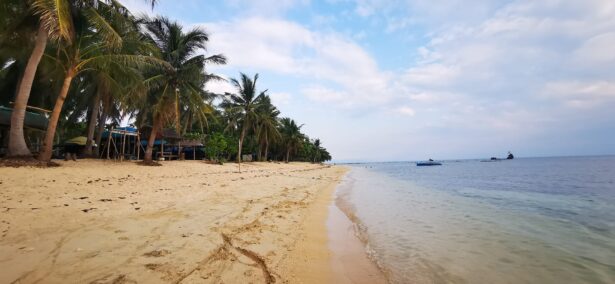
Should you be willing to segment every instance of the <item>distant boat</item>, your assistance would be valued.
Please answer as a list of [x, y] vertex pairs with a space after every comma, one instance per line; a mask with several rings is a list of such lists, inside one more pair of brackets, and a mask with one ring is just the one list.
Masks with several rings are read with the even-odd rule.
[[416, 165], [419, 166], [438, 166], [442, 165], [441, 163], [433, 161], [432, 159], [427, 160], [429, 161], [421, 162], [417, 162]]
[[514, 156], [509, 150], [508, 155], [505, 159], [502, 158], [492, 157], [488, 160], [482, 160], [479, 162], [496, 162], [506, 160], [510, 160], [514, 159]]

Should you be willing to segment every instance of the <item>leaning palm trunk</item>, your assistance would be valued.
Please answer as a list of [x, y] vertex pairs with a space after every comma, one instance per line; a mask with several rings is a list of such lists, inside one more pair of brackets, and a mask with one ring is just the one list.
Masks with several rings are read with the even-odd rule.
[[241, 163], [242, 157], [242, 146], [244, 138], [246, 133], [246, 129], [245, 124], [242, 128], [242, 132], [241, 133], [239, 142], [238, 147], [238, 151], [237, 160], [240, 166]]
[[154, 119], [154, 124], [152, 128], [145, 153], [144, 159], [144, 163], [147, 164], [153, 164], [153, 149], [158, 129], [160, 128], [161, 120], [160, 118], [155, 116]]
[[96, 127], [96, 121], [98, 117], [99, 113], [100, 105], [100, 95], [101, 94], [97, 93], [94, 100], [92, 107], [92, 112], [90, 116], [89, 125], [88, 123], [87, 139], [85, 147], [84, 153], [87, 157], [92, 156], [93, 152], [93, 143], [94, 135]]
[[265, 148], [264, 157], [264, 161], [267, 161], [268, 159], [268, 151], [269, 141], [268, 138], [265, 142]]
[[[258, 160], [261, 161], [263, 161], [267, 159], [267, 153], [268, 141], [268, 137], [267, 133], [264, 133], [264, 143], [261, 143], [261, 146], [265, 146], [263, 150], [262, 147], [259, 150], [259, 156]], [[263, 151], [264, 150], [264, 154], [262, 153]]]
[[47, 162], [51, 161], [53, 146], [53, 142], [57, 126], [64, 102], [68, 93], [72, 80], [74, 76], [74, 71], [68, 70], [65, 78], [59, 95], [57, 99], [50, 118], [45, 137], [43, 144], [43, 148], [38, 158], [40, 161]]
[[37, 69], [40, 61], [44, 53], [47, 41], [47, 33], [42, 24], [40, 24], [39, 27], [34, 48], [28, 61], [23, 75], [20, 82], [11, 117], [11, 121], [8, 151], [8, 156], [30, 156], [31, 153], [26, 144], [23, 130], [26, 108]]
[[284, 162], [289, 163], [290, 151], [291, 151], [290, 147], [287, 148], [286, 157], [286, 161]]
[[100, 153], [102, 137], [103, 132], [105, 128], [107, 117], [104, 106], [101, 112], [99, 109], [99, 111], [101, 114], [98, 124], [98, 127], [96, 135], [96, 145], [98, 145], [98, 147], [96, 147], [96, 152], [95, 150], [96, 157], [100, 157]]

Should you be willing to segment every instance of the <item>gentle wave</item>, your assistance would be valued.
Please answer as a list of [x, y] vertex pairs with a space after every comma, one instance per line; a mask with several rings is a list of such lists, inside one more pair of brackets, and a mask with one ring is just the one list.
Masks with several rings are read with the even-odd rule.
[[[437, 181], [433, 183], [409, 164], [398, 164], [390, 171], [389, 166], [369, 165], [354, 166], [338, 189], [336, 203], [356, 225], [356, 233], [365, 244], [370, 256], [382, 269], [392, 283], [615, 283], [615, 233], [615, 214], [612, 201], [615, 193], [608, 188], [612, 183], [609, 171], [602, 171], [603, 177], [597, 177], [593, 172], [591, 188], [583, 184], [588, 182], [577, 169], [577, 176], [565, 171], [567, 161], [558, 161], [558, 170], [565, 176], [552, 183], [543, 179], [534, 183], [528, 179], [529, 174], [518, 170], [519, 164], [511, 164], [512, 172], [517, 171], [517, 175], [497, 183], [506, 185], [493, 187], [493, 182], [488, 181], [486, 186], [476, 179], [492, 177], [487, 174], [476, 175], [477, 171], [473, 169], [475, 176], [461, 183], [458, 179], [447, 183], [441, 180], [454, 179], [465, 170], [457, 168], [438, 168]], [[533, 188], [538, 186], [556, 187], [566, 183], [564, 188]], [[548, 172], [538, 177], [558, 175]], [[582, 188], [577, 194], [570, 188]], [[447, 169], [456, 173], [447, 175]]]

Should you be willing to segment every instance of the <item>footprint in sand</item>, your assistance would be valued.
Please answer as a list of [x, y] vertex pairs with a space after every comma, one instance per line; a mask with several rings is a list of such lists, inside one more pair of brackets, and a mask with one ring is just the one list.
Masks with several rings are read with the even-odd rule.
[[170, 251], [164, 249], [162, 250], [154, 250], [150, 252], [143, 254], [143, 256], [150, 257], [162, 257], [167, 255], [171, 253]]

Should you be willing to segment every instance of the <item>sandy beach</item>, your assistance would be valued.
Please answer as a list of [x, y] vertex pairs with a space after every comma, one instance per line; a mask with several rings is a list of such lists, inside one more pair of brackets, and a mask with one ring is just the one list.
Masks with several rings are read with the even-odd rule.
[[[338, 258], [332, 252], [327, 220], [334, 189], [345, 172], [346, 168], [300, 163], [283, 164], [271, 163], [245, 163], [240, 174], [235, 164], [211, 165], [196, 161], [165, 162], [163, 167], [143, 167], [130, 162], [118, 163], [107, 161], [81, 160], [77, 162], [62, 162], [62, 167], [45, 169], [29, 168], [0, 168], [0, 283], [329, 283], [352, 282], [351, 277], [346, 277], [348, 264], [341, 265], [339, 260], [358, 252], [338, 249]], [[361, 283], [384, 281], [373, 265], [363, 255], [350, 264], [364, 274]]]

